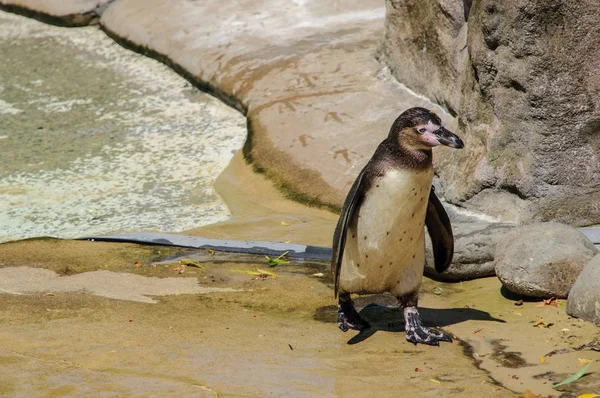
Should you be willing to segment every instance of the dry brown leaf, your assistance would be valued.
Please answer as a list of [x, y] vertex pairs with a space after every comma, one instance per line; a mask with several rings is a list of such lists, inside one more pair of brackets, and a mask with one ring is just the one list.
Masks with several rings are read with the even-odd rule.
[[557, 302], [555, 297], [548, 299], [543, 299], [540, 303], [535, 306], [537, 307], [541, 307], [550, 306], [557, 307]]
[[173, 269], [175, 271], [179, 273], [179, 274], [183, 274], [185, 271], [186, 264], [185, 266], [185, 264], [181, 264], [181, 265]]
[[545, 305], [554, 306], [552, 307], [557, 307], [557, 302], [555, 297], [548, 299], [544, 299], [543, 301]]
[[545, 325], [545, 321], [544, 323], [543, 319], [539, 319], [539, 320], [533, 323], [533, 327], [538, 327], [543, 326]]

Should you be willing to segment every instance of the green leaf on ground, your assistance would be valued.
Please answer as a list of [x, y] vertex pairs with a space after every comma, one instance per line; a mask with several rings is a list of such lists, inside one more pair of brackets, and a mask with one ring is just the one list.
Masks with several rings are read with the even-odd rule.
[[281, 258], [283, 257], [289, 253], [289, 251], [286, 251], [286, 252], [282, 254], [276, 258], [275, 259], [271, 259], [269, 256], [265, 256], [265, 257], [268, 261], [270, 267], [274, 267], [278, 265], [288, 264], [290, 262]]
[[583, 367], [577, 372], [573, 375], [562, 381], [557, 384], [553, 385], [552, 388], [556, 388], [573, 382], [578, 380], [579, 379], [583, 376], [584, 376], [587, 370], [593, 361], [591, 361]]
[[186, 266], [190, 266], [199, 268], [203, 270], [205, 270], [205, 268], [199, 261], [195, 261], [187, 259], [184, 259], [180, 260], [180, 263]]

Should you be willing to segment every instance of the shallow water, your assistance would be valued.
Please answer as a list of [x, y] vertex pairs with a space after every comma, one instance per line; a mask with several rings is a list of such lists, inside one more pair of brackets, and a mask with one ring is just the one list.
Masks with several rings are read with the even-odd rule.
[[164, 65], [120, 47], [96, 27], [64, 28], [51, 26], [0, 11], [0, 119], [0, 242], [38, 236], [72, 238], [84, 235], [128, 231], [153, 230], [177, 232], [224, 220], [230, 216], [228, 208], [213, 188], [214, 181], [243, 143], [246, 135], [245, 117], [195, 88]]

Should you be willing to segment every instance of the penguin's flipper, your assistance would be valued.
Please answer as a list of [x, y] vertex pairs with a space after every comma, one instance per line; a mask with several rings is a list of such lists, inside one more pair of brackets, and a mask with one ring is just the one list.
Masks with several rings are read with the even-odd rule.
[[345, 246], [347, 233], [349, 227], [363, 198], [365, 190], [364, 187], [366, 182], [365, 169], [363, 169], [352, 186], [346, 198], [335, 230], [333, 242], [333, 251], [331, 267], [332, 273], [334, 280], [334, 289], [335, 295], [337, 298], [339, 285], [339, 278]]
[[440, 273], [446, 271], [451, 264], [454, 250], [454, 240], [450, 220], [443, 206], [435, 194], [433, 186], [430, 193], [425, 221], [432, 243], [433, 248], [436, 272]]

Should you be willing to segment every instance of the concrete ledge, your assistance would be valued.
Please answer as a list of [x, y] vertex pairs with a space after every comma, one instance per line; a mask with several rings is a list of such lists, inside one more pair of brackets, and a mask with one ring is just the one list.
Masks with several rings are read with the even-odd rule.
[[33, 18], [41, 21], [47, 23], [60, 26], [75, 27], [84, 26], [97, 23], [100, 15], [106, 6], [114, 0], [8, 0], [0, 0], [0, 9]]

